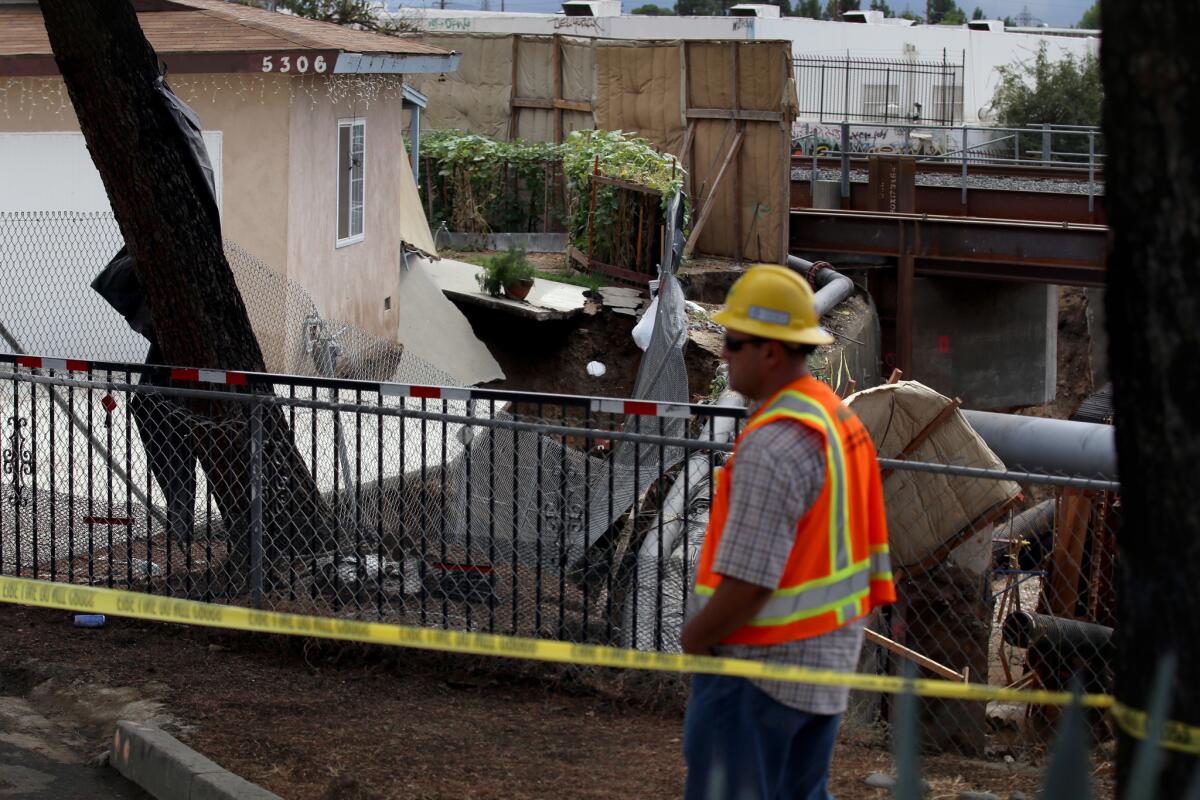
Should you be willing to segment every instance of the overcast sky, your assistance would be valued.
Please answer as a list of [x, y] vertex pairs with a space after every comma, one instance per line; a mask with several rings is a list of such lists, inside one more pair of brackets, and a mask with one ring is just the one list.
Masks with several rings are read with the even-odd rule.
[[[977, 5], [981, 7], [988, 18], [1016, 17], [1027, 7], [1032, 16], [1053, 27], [1074, 26], [1094, 0], [956, 0], [969, 16]], [[507, 11], [551, 12], [560, 9], [560, 0], [503, 0]], [[925, 0], [889, 0], [890, 7], [898, 14], [907, 7], [916, 14], [924, 15]], [[455, 9], [480, 8], [482, 0], [446, 0], [446, 7]], [[406, 0], [405, 4], [437, 7], [440, 0]], [[634, 7], [653, 0], [623, 0], [623, 10], [627, 13]], [[500, 10], [501, 0], [489, 0], [491, 10]], [[673, 0], [657, 0], [658, 5], [673, 6]], [[864, 8], [870, 3], [864, 0]]]

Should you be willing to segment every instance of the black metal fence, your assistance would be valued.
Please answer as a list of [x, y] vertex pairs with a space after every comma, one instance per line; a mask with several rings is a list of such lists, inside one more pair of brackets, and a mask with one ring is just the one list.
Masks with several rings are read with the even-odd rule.
[[826, 122], [866, 122], [886, 124], [919, 124], [954, 125], [963, 121], [964, 56], [956, 63], [944, 50], [942, 60], [912, 60], [809, 56], [795, 58], [793, 62], [799, 105], [798, 118]]

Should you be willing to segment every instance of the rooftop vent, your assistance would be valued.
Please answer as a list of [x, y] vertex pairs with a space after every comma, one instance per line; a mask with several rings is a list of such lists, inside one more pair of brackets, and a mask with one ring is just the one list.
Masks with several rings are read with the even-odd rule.
[[780, 15], [778, 6], [769, 4], [742, 3], [730, 7], [728, 13], [731, 16], [769, 18], [778, 18]]
[[567, 0], [561, 4], [562, 11], [565, 16], [590, 17], [606, 17], [621, 16], [621, 0]]
[[967, 23], [968, 29], [974, 31], [997, 32], [1005, 32], [1005, 26], [1003, 20], [972, 20]]
[[844, 22], [863, 24], [883, 24], [885, 17], [884, 12], [877, 10], [850, 10], [842, 13], [841, 17]]

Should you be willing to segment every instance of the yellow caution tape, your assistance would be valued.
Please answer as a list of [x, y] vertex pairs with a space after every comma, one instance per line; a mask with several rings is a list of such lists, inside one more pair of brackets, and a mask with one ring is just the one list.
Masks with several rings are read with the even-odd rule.
[[[1193, 755], [1200, 755], [1200, 728], [1175, 721], [1167, 721], [1158, 742], [1161, 747]], [[1148, 716], [1146, 712], [1127, 707], [1115, 699], [1109, 711], [1125, 733], [1140, 740], [1144, 740], [1147, 735]]]
[[[449, 631], [410, 626], [265, 611], [150, 595], [136, 592], [0, 577], [0, 601], [4, 602], [226, 629], [313, 637], [477, 655], [510, 657], [578, 665], [676, 672], [691, 672], [845, 687], [856, 690], [896, 693], [911, 691], [922, 697], [976, 701], [1003, 701], [1049, 705], [1068, 705], [1072, 700], [1071, 693], [1039, 690], [1022, 690], [950, 681], [829, 671], [740, 659], [663, 653], [490, 634]], [[1080, 700], [1085, 707], [1110, 708], [1114, 699], [1102, 694], [1083, 695]]]
[[[689, 672], [794, 682], [896, 694], [910, 691], [922, 697], [972, 701], [993, 701], [1062, 706], [1072, 703], [1072, 693], [1041, 690], [1015, 689], [951, 681], [839, 672], [739, 659], [662, 653], [489, 634], [452, 631], [250, 609], [104, 588], [52, 583], [0, 576], [0, 602], [235, 630], [312, 637], [476, 655], [509, 657], [588, 666], [637, 669], [679, 673]], [[1106, 694], [1080, 694], [1081, 706], [1109, 710], [1126, 734], [1144, 740], [1147, 722], [1145, 712], [1127, 707]], [[1200, 755], [1200, 728], [1169, 720], [1159, 743], [1165, 748]]]

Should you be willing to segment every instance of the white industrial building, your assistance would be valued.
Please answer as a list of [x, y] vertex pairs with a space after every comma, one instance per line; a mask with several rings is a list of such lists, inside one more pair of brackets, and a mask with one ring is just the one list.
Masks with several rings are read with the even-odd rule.
[[1051, 60], [1099, 54], [1099, 32], [1026, 29], [1007, 30], [997, 21], [978, 21], [961, 26], [911, 24], [907, 19], [884, 18], [881, 12], [850, 12], [846, 21], [833, 22], [796, 17], [778, 17], [778, 7], [748, 4], [733, 7], [730, 17], [620, 15], [620, 0], [568, 0], [560, 13], [487, 12], [404, 7], [394, 8], [392, 13], [431, 33], [559, 35], [634, 40], [789, 40], [797, 63], [798, 132], [817, 124], [845, 121], [889, 125], [974, 125], [991, 123], [990, 104], [1000, 78], [999, 67], [1032, 60], [1044, 45]]

